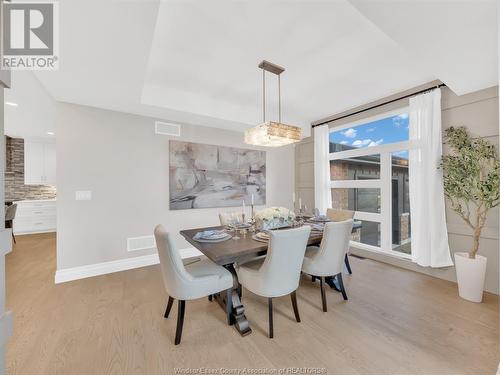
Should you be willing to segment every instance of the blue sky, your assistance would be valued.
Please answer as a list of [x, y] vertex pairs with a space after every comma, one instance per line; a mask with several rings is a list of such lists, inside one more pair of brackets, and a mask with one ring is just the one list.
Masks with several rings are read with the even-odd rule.
[[[368, 123], [330, 133], [330, 142], [338, 143], [360, 148], [362, 148], [408, 140], [409, 132], [409, 122], [408, 113], [382, 119]], [[409, 153], [405, 152], [393, 153], [397, 156], [407, 158]]]

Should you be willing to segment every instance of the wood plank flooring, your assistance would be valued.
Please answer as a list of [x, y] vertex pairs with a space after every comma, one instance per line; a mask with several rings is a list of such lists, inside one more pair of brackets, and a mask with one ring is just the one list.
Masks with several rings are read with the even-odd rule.
[[187, 302], [185, 323], [181, 345], [173, 346], [177, 310], [173, 308], [170, 319], [163, 319], [167, 298], [163, 288], [159, 267], [154, 266], [55, 285], [55, 236], [51, 234], [18, 236], [18, 243], [6, 261], [7, 285], [7, 308], [14, 312], [14, 334], [7, 347], [7, 375], [38, 375], [174, 374], [176, 368], [243, 369], [278, 369], [294, 367], [326, 368], [328, 374], [389, 374], [396, 375], [495, 374], [499, 359], [499, 297], [487, 293], [482, 304], [469, 303], [457, 297], [456, 284], [369, 260], [350, 258], [354, 274], [344, 278], [350, 301], [344, 302], [340, 294], [327, 290], [328, 312], [322, 313], [319, 284], [303, 276], [297, 295], [302, 323], [296, 323], [289, 297], [275, 299], [274, 340], [267, 337], [267, 301], [244, 290], [243, 300], [254, 333], [241, 338], [234, 329], [226, 325], [223, 312], [216, 303], [203, 299]]

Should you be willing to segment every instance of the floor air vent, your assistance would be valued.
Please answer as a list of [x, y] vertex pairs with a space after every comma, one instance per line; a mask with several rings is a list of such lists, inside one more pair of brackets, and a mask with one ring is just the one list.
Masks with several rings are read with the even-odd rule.
[[127, 251], [136, 251], [141, 250], [152, 249], [156, 248], [156, 244], [154, 236], [141, 236], [143, 237], [128, 238], [127, 241]]
[[155, 123], [155, 133], [157, 134], [171, 136], [176, 136], [176, 137], [180, 136], [180, 125], [178, 124], [169, 123], [157, 121]]

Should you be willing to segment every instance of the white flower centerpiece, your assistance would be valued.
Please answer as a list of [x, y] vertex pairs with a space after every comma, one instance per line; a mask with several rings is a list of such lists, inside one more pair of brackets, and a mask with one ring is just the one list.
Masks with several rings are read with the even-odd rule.
[[269, 230], [282, 228], [289, 227], [293, 226], [295, 215], [291, 210], [283, 207], [270, 207], [265, 209], [261, 210], [255, 214], [255, 223], [256, 229], [261, 230]]

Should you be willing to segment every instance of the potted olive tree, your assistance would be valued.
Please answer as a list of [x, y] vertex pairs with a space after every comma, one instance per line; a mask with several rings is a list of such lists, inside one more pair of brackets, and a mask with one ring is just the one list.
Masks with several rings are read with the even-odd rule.
[[499, 204], [500, 188], [500, 163], [495, 147], [489, 142], [482, 138], [473, 139], [464, 127], [451, 127], [445, 130], [444, 140], [450, 147], [450, 153], [442, 157], [441, 166], [443, 170], [444, 184], [444, 191], [451, 204], [451, 208], [458, 214], [471, 229], [473, 233], [473, 239], [472, 248], [467, 252], [455, 252], [455, 263], [459, 294], [462, 298], [475, 302], [481, 302], [483, 293], [487, 258], [478, 254], [481, 231], [485, 227], [488, 211]]

